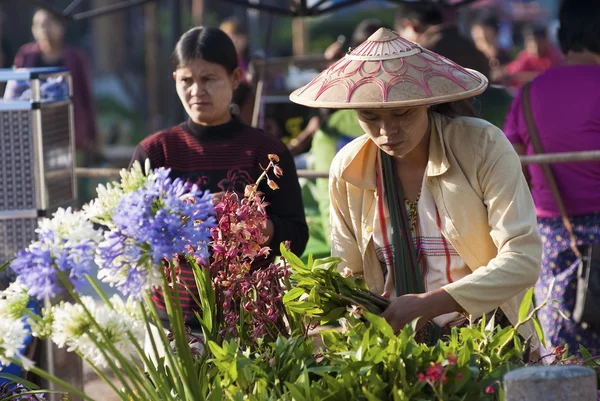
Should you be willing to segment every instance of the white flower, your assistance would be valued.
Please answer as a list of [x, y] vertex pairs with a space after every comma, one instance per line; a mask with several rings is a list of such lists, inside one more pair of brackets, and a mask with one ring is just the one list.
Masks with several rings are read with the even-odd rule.
[[360, 306], [352, 305], [351, 307], [347, 307], [347, 312], [353, 317], [357, 319], [359, 319], [364, 315]]
[[[53, 219], [41, 219], [36, 230], [37, 234], [53, 233], [54, 241], [54, 245], [74, 246], [84, 240], [90, 240], [97, 243], [101, 241], [102, 237], [99, 231], [94, 229], [92, 222], [88, 220], [87, 215], [80, 211], [73, 212], [70, 207], [66, 209], [60, 208], [53, 214]], [[62, 240], [67, 240], [63, 245]], [[46, 234], [45, 238], [49, 238]]]
[[138, 161], [135, 161], [130, 170], [122, 169], [120, 173], [121, 177], [120, 186], [125, 194], [136, 190], [144, 186], [148, 181], [152, 181], [156, 178], [155, 174], [151, 172], [150, 160], [146, 158], [144, 165], [144, 170]]
[[342, 328], [342, 333], [348, 333], [350, 328], [350, 325], [347, 319], [345, 318], [340, 318], [338, 321]]
[[97, 186], [97, 191], [98, 197], [83, 206], [83, 211], [89, 219], [95, 222], [109, 226], [111, 229], [111, 221], [110, 217], [114, 209], [120, 201], [123, 195], [121, 188], [117, 185], [109, 183], [105, 186], [101, 184]]
[[136, 161], [130, 170], [124, 169], [120, 171], [121, 180], [112, 182], [105, 185], [99, 184], [97, 188], [97, 198], [83, 206], [83, 212], [90, 220], [107, 226], [112, 229], [113, 227], [111, 216], [115, 208], [121, 200], [124, 194], [134, 191], [142, 187], [149, 181], [153, 180], [155, 176], [151, 173], [150, 162], [147, 158], [144, 168]]
[[[52, 331], [51, 340], [60, 348], [67, 346], [67, 351], [77, 351], [81, 347], [82, 343], [90, 342], [87, 332], [91, 329], [92, 323], [90, 318], [85, 311], [82, 305], [64, 302], [52, 307], [53, 320], [52, 323]], [[85, 299], [90, 297], [81, 297]]]
[[131, 332], [141, 338], [145, 333], [145, 324], [144, 315], [142, 311], [143, 305], [141, 302], [136, 300], [132, 297], [127, 298], [125, 303], [120, 296], [115, 294], [109, 300], [118, 314], [131, 319]]
[[11, 364], [10, 358], [22, 359], [21, 360], [25, 368], [28, 369], [32, 366], [32, 362], [21, 355], [20, 350], [24, 345], [25, 340], [28, 334], [24, 322], [22, 318], [16, 319], [12, 319], [8, 317], [2, 317], [0, 320], [0, 371], [2, 366], [7, 366]]
[[0, 292], [0, 319], [8, 317], [8, 318], [17, 319], [21, 318], [26, 311], [27, 305], [29, 301], [29, 295], [27, 294], [27, 290], [20, 282], [12, 282], [6, 290]]
[[[128, 330], [138, 339], [143, 336], [144, 325], [138, 320], [134, 319], [126, 310], [134, 311], [134, 306], [126, 304], [114, 297], [112, 302], [117, 303], [121, 311], [117, 308], [113, 309], [106, 305], [97, 305], [91, 297], [82, 297], [82, 301], [92, 315], [93, 319], [87, 314], [81, 304], [62, 303], [52, 307], [54, 318], [52, 325], [52, 340], [59, 347], [67, 346], [67, 351], [75, 351], [84, 359], [101, 368], [108, 366], [105, 355], [102, 350], [119, 365], [106, 345], [108, 343], [115, 347], [124, 357], [129, 359], [136, 354], [137, 350], [128, 335]], [[103, 331], [98, 331], [98, 325]]]
[[37, 338], [42, 339], [47, 339], [51, 337], [52, 333], [52, 327], [54, 319], [54, 315], [52, 307], [45, 308], [42, 309], [41, 316], [31, 316], [26, 320], [30, 326], [32, 335]]
[[349, 267], [345, 266], [341, 274], [342, 276], [346, 278], [352, 276], [353, 274], [352, 270]]

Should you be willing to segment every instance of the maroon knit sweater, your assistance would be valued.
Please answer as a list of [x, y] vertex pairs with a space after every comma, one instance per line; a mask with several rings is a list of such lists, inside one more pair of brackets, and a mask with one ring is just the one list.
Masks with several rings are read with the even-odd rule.
[[[245, 125], [237, 119], [233, 119], [224, 125], [205, 127], [189, 121], [154, 134], [142, 141], [135, 150], [132, 161], [138, 160], [143, 166], [146, 159], [150, 160], [152, 168], [164, 167], [171, 169], [171, 178], [179, 177], [197, 184], [200, 189], [212, 192], [233, 191], [243, 195], [246, 185], [254, 183], [262, 172], [261, 167], [269, 163], [268, 154], [277, 154], [280, 158], [280, 166], [284, 171], [284, 175], [276, 180], [281, 189], [274, 191], [269, 189], [264, 181], [259, 188], [265, 195], [266, 201], [270, 204], [267, 208], [268, 217], [274, 224], [274, 235], [271, 243], [272, 253], [269, 259], [256, 261], [256, 267], [268, 265], [279, 252], [279, 244], [284, 241], [291, 241], [291, 250], [299, 256], [304, 250], [308, 239], [308, 232], [298, 179], [293, 159], [286, 146], [277, 138], [260, 130]], [[199, 309], [183, 285], [179, 289], [183, 311], [192, 329], [200, 328], [193, 311]], [[161, 290], [157, 290], [152, 297], [166, 328], [168, 325], [164, 298]], [[191, 291], [197, 291], [192, 269], [184, 265], [181, 269], [181, 277]]]

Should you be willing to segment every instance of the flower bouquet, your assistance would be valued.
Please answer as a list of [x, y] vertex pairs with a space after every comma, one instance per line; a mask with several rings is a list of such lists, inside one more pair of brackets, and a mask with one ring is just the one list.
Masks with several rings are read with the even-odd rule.
[[[14, 363], [63, 388], [69, 394], [87, 400], [102, 399], [86, 393], [45, 372], [19, 353], [30, 324], [32, 336], [50, 341], [79, 355], [107, 384], [121, 400], [317, 400], [321, 399], [394, 400], [496, 400], [500, 394], [503, 373], [526, 364], [527, 344], [522, 342], [514, 328], [489, 327], [484, 321], [454, 330], [449, 338], [431, 347], [415, 342], [415, 324], [408, 326], [397, 336], [379, 314], [389, 305], [386, 299], [369, 292], [361, 278], [337, 273], [340, 258], [302, 261], [281, 243], [281, 260], [275, 265], [265, 234], [268, 207], [258, 189], [263, 179], [273, 191], [278, 187], [274, 180], [282, 174], [276, 155], [272, 155], [260, 178], [242, 194], [228, 193], [218, 200], [181, 180], [169, 178], [169, 170], [136, 166], [130, 171], [123, 170], [119, 181], [98, 188], [98, 197], [79, 211], [61, 210], [39, 224], [37, 241], [18, 253], [10, 265], [19, 278], [0, 295], [0, 366]], [[49, 299], [66, 292], [73, 299], [49, 305], [38, 314], [27, 307], [30, 299]], [[194, 332], [182, 310], [182, 290], [192, 298], [200, 332]], [[343, 331], [321, 330], [321, 345], [317, 346], [309, 335], [311, 327], [340, 321]], [[166, 311], [162, 315], [150, 298], [155, 291], [162, 291]], [[531, 291], [522, 308], [521, 322], [536, 318], [528, 313], [532, 298]], [[97, 279], [117, 288], [121, 295], [106, 296]], [[87, 285], [95, 290], [96, 298], [80, 295]], [[98, 267], [98, 278], [91, 276], [95, 263]], [[34, 396], [39, 390], [26, 385]], [[30, 395], [23, 391], [14, 397]]]

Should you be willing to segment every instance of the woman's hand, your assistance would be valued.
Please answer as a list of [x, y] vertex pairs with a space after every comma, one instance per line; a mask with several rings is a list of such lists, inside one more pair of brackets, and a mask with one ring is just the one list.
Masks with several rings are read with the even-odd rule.
[[397, 334], [406, 324], [410, 324], [413, 320], [420, 317], [417, 326], [417, 330], [423, 328], [428, 321], [443, 314], [462, 310], [459, 304], [443, 289], [439, 289], [423, 294], [410, 294], [401, 296], [395, 299], [381, 315], [390, 325]]

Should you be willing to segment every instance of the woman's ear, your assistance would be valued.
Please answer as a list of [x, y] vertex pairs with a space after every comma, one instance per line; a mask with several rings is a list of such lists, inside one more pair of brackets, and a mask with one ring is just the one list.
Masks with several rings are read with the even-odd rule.
[[239, 67], [237, 68], [236, 68], [232, 74], [232, 84], [233, 90], [236, 90], [243, 79], [243, 72]]
[[176, 82], [177, 76], [177, 75], [176, 71], [173, 71], [173, 78]]

